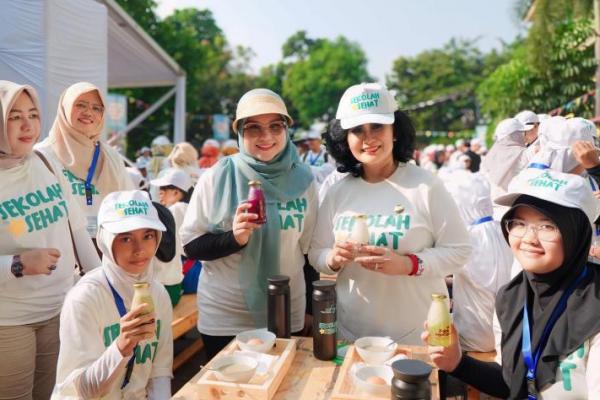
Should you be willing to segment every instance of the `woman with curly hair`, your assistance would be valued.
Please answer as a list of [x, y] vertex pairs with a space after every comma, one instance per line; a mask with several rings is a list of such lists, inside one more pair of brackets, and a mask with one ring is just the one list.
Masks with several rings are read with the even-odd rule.
[[[409, 117], [398, 109], [393, 94], [380, 84], [365, 83], [348, 88], [340, 101], [336, 116], [326, 137], [328, 151], [337, 162], [339, 172], [348, 172], [346, 176], [329, 189], [320, 207], [309, 256], [312, 265], [322, 272], [337, 275], [338, 314], [338, 331], [341, 337], [351, 340], [364, 336], [388, 336], [408, 344], [420, 344], [419, 335], [431, 301], [431, 293], [447, 293], [444, 277], [460, 269], [468, 259], [471, 248], [469, 237], [455, 204], [439, 179], [426, 171], [408, 162], [414, 150], [415, 132]], [[366, 216], [369, 238], [368, 243], [357, 244], [352, 233], [358, 215]]]

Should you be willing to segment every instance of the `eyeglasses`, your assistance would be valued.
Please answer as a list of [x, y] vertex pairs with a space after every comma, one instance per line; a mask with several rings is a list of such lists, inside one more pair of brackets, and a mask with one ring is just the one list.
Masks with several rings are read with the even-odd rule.
[[[90, 105], [88, 102], [82, 101], [78, 101], [80, 102], [75, 103], [75, 108], [80, 112], [86, 111], [90, 109]], [[104, 107], [101, 105], [96, 104], [92, 104], [91, 107], [91, 111], [101, 116], [104, 112]]]
[[549, 242], [554, 242], [558, 240], [561, 235], [557, 226], [551, 223], [529, 224], [522, 220], [518, 219], [510, 219], [505, 222], [505, 226], [509, 234], [510, 235], [519, 238], [523, 238], [527, 233], [530, 227], [531, 227], [539, 240]]
[[369, 131], [373, 134], [379, 134], [383, 132], [384, 124], [372, 123], [370, 124], [365, 124], [354, 127], [349, 129], [349, 132], [357, 136], [361, 136], [365, 134], [367, 130], [367, 126], [369, 127]]
[[287, 124], [282, 121], [275, 121], [277, 122], [272, 122], [267, 125], [256, 123], [248, 123], [243, 126], [243, 135], [255, 138], [260, 136], [263, 132], [267, 131], [269, 133], [273, 136], [278, 136], [287, 130]]

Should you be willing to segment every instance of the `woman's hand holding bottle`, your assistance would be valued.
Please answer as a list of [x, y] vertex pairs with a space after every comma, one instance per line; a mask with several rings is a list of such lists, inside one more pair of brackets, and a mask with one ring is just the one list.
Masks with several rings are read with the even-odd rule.
[[412, 262], [409, 257], [397, 253], [386, 247], [367, 245], [360, 247], [360, 256], [356, 257], [354, 261], [358, 263], [364, 268], [389, 275], [409, 275], [412, 270]]
[[430, 334], [428, 328], [426, 321], [424, 327], [425, 329], [421, 336], [422, 341], [428, 346], [428, 352], [432, 362], [437, 368], [447, 372], [452, 372], [457, 368], [462, 358], [462, 352], [459, 341], [459, 337], [454, 325], [451, 323], [451, 343], [448, 347], [440, 346], [432, 346], [428, 344]]
[[235, 217], [234, 217], [232, 230], [236, 241], [240, 246], [245, 246], [248, 242], [250, 237], [254, 230], [260, 228], [261, 225], [251, 222], [259, 217], [257, 214], [246, 212], [253, 206], [249, 203], [243, 202], [237, 207]]

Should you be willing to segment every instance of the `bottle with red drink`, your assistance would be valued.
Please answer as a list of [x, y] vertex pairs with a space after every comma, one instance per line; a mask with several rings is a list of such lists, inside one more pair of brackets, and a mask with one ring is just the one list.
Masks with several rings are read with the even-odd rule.
[[261, 182], [257, 180], [253, 180], [248, 183], [249, 187], [249, 193], [247, 202], [252, 205], [248, 210], [249, 213], [253, 213], [259, 216], [258, 218], [252, 222], [259, 224], [264, 224], [267, 222], [266, 215], [266, 208], [265, 199], [263, 191], [261, 187]]

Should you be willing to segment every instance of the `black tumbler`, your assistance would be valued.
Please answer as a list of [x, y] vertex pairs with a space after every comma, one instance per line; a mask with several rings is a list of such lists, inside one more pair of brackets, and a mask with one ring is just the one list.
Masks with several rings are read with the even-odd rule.
[[268, 278], [268, 330], [276, 335], [277, 338], [291, 338], [291, 321], [289, 277], [284, 275], [276, 275]]
[[431, 397], [431, 385], [429, 381], [429, 376], [432, 370], [431, 366], [419, 360], [404, 359], [395, 361], [392, 365], [394, 376], [392, 380], [391, 389], [392, 394], [391, 397], [392, 400], [429, 400]]
[[313, 351], [316, 358], [322, 360], [330, 360], [336, 357], [336, 334], [337, 330], [336, 315], [336, 300], [335, 281], [319, 280], [313, 283], [312, 305], [313, 309]]

